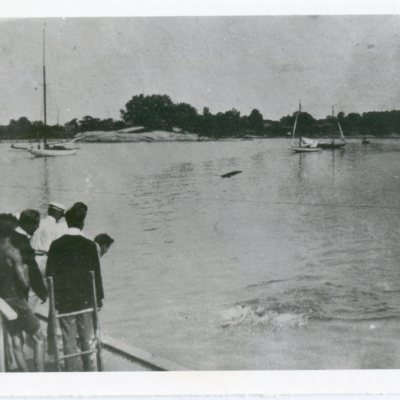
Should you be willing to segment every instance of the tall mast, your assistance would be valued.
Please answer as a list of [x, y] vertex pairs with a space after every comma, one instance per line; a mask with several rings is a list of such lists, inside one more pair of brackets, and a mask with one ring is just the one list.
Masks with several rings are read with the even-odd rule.
[[299, 110], [300, 110], [299, 112], [294, 113], [296, 114], [294, 125], [293, 127], [292, 138], [292, 148], [294, 145], [295, 135], [297, 124], [298, 119], [301, 109], [300, 99], [299, 101]]
[[45, 56], [45, 35], [46, 31], [45, 30], [46, 26], [44, 24], [43, 31], [43, 96], [44, 116], [44, 146], [46, 146], [47, 136], [46, 138], [47, 132], [46, 133], [47, 120], [47, 114], [46, 93], [46, 77]]
[[[298, 116], [300, 115], [302, 111], [301, 100], [300, 98], [299, 101], [299, 109]], [[299, 142], [299, 147], [301, 147], [301, 143], [302, 139], [301, 131], [300, 129]]]
[[295, 134], [296, 129], [297, 125], [297, 122], [299, 114], [297, 112], [296, 114], [295, 121], [294, 123], [292, 135], [292, 147], [294, 146]]

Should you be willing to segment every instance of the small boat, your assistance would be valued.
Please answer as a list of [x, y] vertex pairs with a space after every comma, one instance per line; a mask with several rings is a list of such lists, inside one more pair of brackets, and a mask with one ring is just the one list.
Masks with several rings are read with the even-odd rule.
[[364, 136], [361, 143], [364, 144], [370, 144], [370, 141]]
[[36, 149], [33, 148], [29, 150], [31, 154], [35, 156], [36, 157], [46, 157], [63, 156], [74, 155], [77, 153], [77, 149], [54, 149], [50, 147], [51, 148], [40, 149], [42, 148]]
[[321, 148], [317, 147], [311, 148], [313, 147], [308, 147], [300, 146], [298, 147], [293, 147], [292, 150], [296, 153], [304, 153], [313, 152], [317, 152], [321, 151]]
[[44, 125], [43, 144], [42, 148], [39, 143], [37, 148], [32, 147], [29, 150], [32, 155], [36, 157], [48, 157], [63, 156], [74, 155], [78, 152], [76, 148], [72, 149], [65, 146], [56, 144], [50, 146], [47, 142], [46, 130], [47, 122], [47, 114], [46, 91], [46, 77], [45, 54], [45, 26], [43, 29], [43, 93], [44, 117], [43, 121]]
[[301, 114], [301, 101], [299, 101], [299, 111], [297, 112], [293, 128], [292, 137], [292, 151], [296, 153], [301, 153], [318, 152], [322, 149], [318, 147], [319, 142], [317, 141], [319, 140], [314, 140], [309, 138], [303, 137], [302, 137], [300, 133], [299, 139], [298, 146], [295, 146], [295, 134], [299, 115]]
[[11, 144], [10, 149], [11, 150], [18, 150], [18, 151], [22, 150], [24, 151], [29, 150], [29, 147], [20, 146], [14, 145], [16, 144]]
[[[340, 133], [341, 141], [336, 141], [335, 143], [335, 137], [333, 136], [332, 135], [331, 142], [320, 142], [317, 146], [323, 149], [340, 149], [346, 147], [346, 143], [345, 138], [339, 121], [336, 117], [336, 119]], [[335, 117], [334, 112], [334, 107], [332, 107], [332, 115], [333, 119]]]
[[233, 170], [235, 171], [231, 171], [220, 176], [223, 178], [229, 178], [236, 175], [241, 173], [243, 171], [237, 170]]

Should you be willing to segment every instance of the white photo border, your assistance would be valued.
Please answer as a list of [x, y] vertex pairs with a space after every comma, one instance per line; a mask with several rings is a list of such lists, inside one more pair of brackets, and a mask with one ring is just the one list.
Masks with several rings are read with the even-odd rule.
[[[237, 396], [242, 395], [263, 396], [290, 395], [347, 395], [384, 394], [389, 395], [400, 394], [400, 370], [319, 370], [317, 371], [267, 371], [135, 372], [69, 373], [53, 373], [29, 374], [9, 373], [0, 375], [0, 397], [6, 398], [37, 397], [88, 397], [164, 396], [219, 395]], [[400, 1], [394, 0], [332, 0], [125, 0], [0, 0], [0, 18], [73, 17], [167, 16], [278, 15], [309, 15], [400, 14]]]

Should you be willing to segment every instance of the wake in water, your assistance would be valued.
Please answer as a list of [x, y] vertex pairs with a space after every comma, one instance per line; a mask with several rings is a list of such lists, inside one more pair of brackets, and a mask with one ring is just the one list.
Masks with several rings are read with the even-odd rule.
[[249, 285], [245, 288], [255, 296], [251, 299], [239, 302], [225, 309], [222, 313], [222, 328], [228, 328], [276, 330], [307, 327], [312, 321], [326, 323], [334, 320], [349, 323], [359, 323], [398, 319], [399, 315], [397, 306], [399, 289], [396, 285], [379, 285], [368, 281], [368, 285], [356, 285], [352, 283], [347, 284], [328, 281], [319, 275], [302, 274], [288, 279], [275, 279]]
[[273, 310], [268, 310], [265, 306], [258, 304], [237, 304], [224, 311], [222, 317], [222, 328], [229, 328], [237, 327], [246, 328], [256, 328], [254, 327], [265, 328], [275, 330], [290, 328], [301, 328], [307, 326], [309, 317], [305, 314], [298, 314], [291, 312], [285, 312], [281, 313]]

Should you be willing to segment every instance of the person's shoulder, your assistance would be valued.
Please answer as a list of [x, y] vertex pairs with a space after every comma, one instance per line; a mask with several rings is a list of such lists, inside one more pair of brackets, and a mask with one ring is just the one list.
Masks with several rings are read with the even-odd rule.
[[67, 241], [68, 239], [66, 235], [64, 235], [52, 241], [50, 247], [57, 247], [61, 245]]
[[26, 244], [27, 240], [29, 243], [29, 239], [24, 235], [14, 230], [10, 236], [10, 239], [12, 244], [20, 246], [22, 244]]
[[54, 240], [53, 240], [51, 244], [59, 243], [64, 241], [65, 239], [65, 235], [64, 235], [60, 237]]
[[85, 236], [81, 235], [80, 236], [80, 240], [84, 243], [89, 247], [95, 247], [95, 242], [92, 240], [91, 240]]
[[69, 241], [74, 243], [78, 243], [81, 245], [88, 245], [93, 242], [82, 234], [75, 235], [69, 235], [68, 233], [66, 234], [65, 234], [58, 239], [56, 240], [60, 241], [62, 238], [64, 242], [65, 241]]
[[78, 245], [84, 247], [95, 247], [95, 243], [91, 240], [82, 235], [74, 235], [64, 234], [64, 235], [52, 242], [52, 244], [57, 243], [58, 243], [58, 245], [66, 244], [71, 245]]
[[15, 230], [11, 233], [10, 237], [14, 239], [19, 239], [24, 238], [24, 235], [23, 235]]
[[81, 237], [80, 235], [80, 241], [81, 245], [87, 249], [87, 251], [96, 252], [97, 255], [97, 250], [96, 245], [94, 241], [82, 235]]

